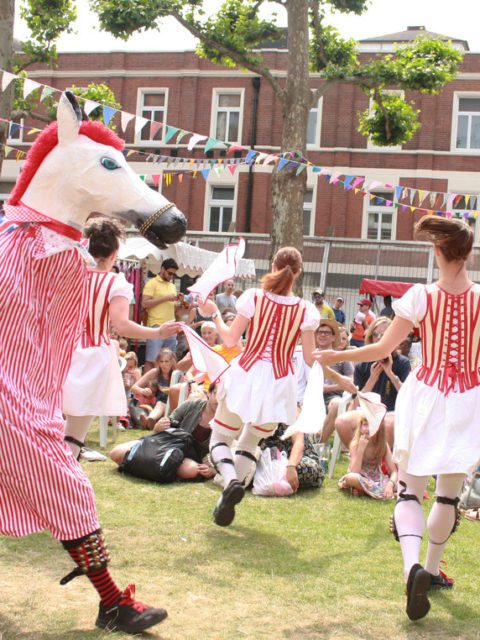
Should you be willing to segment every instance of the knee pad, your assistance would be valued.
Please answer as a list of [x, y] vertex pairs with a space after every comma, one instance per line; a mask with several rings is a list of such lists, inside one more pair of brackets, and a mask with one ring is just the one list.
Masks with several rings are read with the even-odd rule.
[[216, 460], [213, 455], [214, 449], [218, 447], [226, 447], [230, 452], [230, 445], [225, 442], [218, 442], [210, 447], [210, 460], [218, 474], [220, 472], [217, 465], [223, 463], [234, 465], [234, 462], [232, 458], [223, 458]]
[[91, 533], [76, 540], [62, 541], [61, 544], [68, 552], [78, 566], [60, 581], [60, 585], [65, 585], [77, 576], [84, 575], [97, 571], [107, 566], [110, 561], [110, 555], [105, 543], [105, 539], [100, 529]]
[[459, 497], [454, 498], [450, 498], [442, 496], [434, 496], [437, 503], [443, 504], [450, 505], [454, 507], [454, 513], [455, 517], [453, 526], [450, 535], [456, 532], [460, 524], [461, 516], [460, 511], [458, 507], [460, 501]]
[[[420, 505], [418, 498], [415, 494], [406, 494], [406, 483], [402, 481], [397, 482], [401, 488], [400, 492], [399, 490], [397, 501], [395, 507], [401, 502], [408, 501], [416, 501]], [[389, 522], [389, 529], [397, 542], [400, 537], [405, 537], [409, 536], [416, 537], [422, 537], [415, 534], [405, 534], [401, 536], [398, 535], [397, 527], [396, 527], [394, 515], [395, 515], [395, 511], [391, 514]]]

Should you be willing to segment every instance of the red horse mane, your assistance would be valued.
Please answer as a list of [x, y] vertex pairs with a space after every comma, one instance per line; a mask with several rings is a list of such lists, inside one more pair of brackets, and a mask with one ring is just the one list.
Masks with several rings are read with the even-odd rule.
[[[56, 120], [46, 127], [36, 138], [27, 154], [27, 156], [18, 179], [7, 203], [13, 205], [18, 204], [36, 172], [43, 161], [48, 154], [58, 143], [58, 128]], [[114, 132], [98, 121], [88, 121], [81, 121], [79, 133], [88, 137], [98, 143], [111, 146], [118, 150], [122, 151], [125, 144]]]

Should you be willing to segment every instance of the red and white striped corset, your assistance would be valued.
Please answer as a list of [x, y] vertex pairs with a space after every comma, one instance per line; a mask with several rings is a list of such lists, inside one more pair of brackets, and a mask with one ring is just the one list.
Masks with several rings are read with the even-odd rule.
[[438, 388], [446, 395], [454, 388], [461, 392], [480, 385], [479, 371], [480, 361], [480, 291], [470, 289], [459, 295], [453, 295], [436, 286], [434, 290], [427, 290], [427, 311], [420, 324], [423, 363], [417, 372], [417, 378], [432, 387], [438, 381]]
[[239, 365], [246, 371], [250, 370], [254, 363], [260, 360], [272, 363], [275, 380], [285, 377], [289, 372], [293, 372], [292, 355], [300, 333], [300, 328], [305, 315], [305, 303], [302, 299], [293, 304], [287, 304], [275, 301], [260, 291], [255, 296], [255, 312], [251, 320], [247, 334], [247, 342], [246, 347], [239, 360]]
[[109, 294], [117, 274], [109, 272], [91, 270], [87, 272], [88, 286], [88, 315], [86, 325], [82, 337], [82, 348], [92, 347], [110, 343], [108, 331], [110, 318], [109, 313]]

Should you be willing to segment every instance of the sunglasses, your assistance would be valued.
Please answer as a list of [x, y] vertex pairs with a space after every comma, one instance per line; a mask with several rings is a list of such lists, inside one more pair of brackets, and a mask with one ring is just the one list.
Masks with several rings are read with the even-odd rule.
[[383, 337], [383, 336], [385, 332], [375, 331], [373, 331], [372, 336], [372, 337], [379, 338]]
[[318, 330], [316, 333], [319, 335], [328, 335], [332, 336], [335, 334], [331, 331], [327, 330]]

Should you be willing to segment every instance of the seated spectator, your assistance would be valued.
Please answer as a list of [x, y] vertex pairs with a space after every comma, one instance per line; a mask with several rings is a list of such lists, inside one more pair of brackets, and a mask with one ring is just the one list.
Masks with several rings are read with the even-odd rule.
[[[321, 438], [321, 443], [326, 443], [333, 432], [341, 397], [344, 390], [348, 390], [346, 386], [342, 386], [338, 383], [325, 378], [324, 383], [323, 394], [327, 415], [323, 427]], [[324, 350], [339, 349], [341, 333], [338, 323], [334, 320], [330, 320], [322, 319], [315, 333], [316, 346], [317, 350]], [[334, 365], [330, 368], [351, 381], [353, 378], [353, 367], [352, 363], [346, 361]]]
[[340, 326], [339, 329], [340, 335], [340, 339], [339, 344], [337, 348], [338, 351], [343, 351], [348, 349], [352, 349], [357, 348], [350, 345], [350, 339], [348, 331], [345, 326]]
[[337, 297], [335, 301], [333, 306], [333, 310], [335, 317], [336, 321], [341, 325], [345, 325], [345, 319], [346, 319], [344, 311], [343, 312], [342, 307], [344, 304], [344, 299], [341, 297]]
[[[384, 420], [387, 440], [391, 450], [393, 446], [394, 411], [397, 394], [411, 370], [409, 359], [394, 351], [389, 357], [379, 362], [371, 363], [356, 363], [354, 370], [354, 382], [360, 391], [368, 392], [372, 391], [378, 393], [381, 397], [381, 401], [387, 406], [387, 413]], [[356, 428], [358, 419], [358, 413], [356, 409], [338, 417], [335, 422], [335, 427], [344, 445], [349, 446]], [[365, 344], [378, 342], [392, 321], [387, 318], [379, 317], [370, 326], [365, 336]]]
[[300, 489], [321, 487], [325, 476], [325, 472], [321, 465], [317, 454], [314, 449], [309, 437], [301, 433], [296, 433], [284, 441], [280, 438], [285, 433], [287, 426], [283, 424], [279, 424], [277, 429], [274, 434], [260, 443], [261, 449], [270, 448], [275, 448], [285, 452], [288, 456], [288, 460], [286, 478], [294, 492]]
[[234, 290], [235, 286], [233, 278], [225, 281], [224, 286], [224, 291], [216, 296], [215, 301], [220, 313], [223, 314], [223, 311], [228, 308], [234, 310], [236, 309], [236, 303], [237, 299], [234, 294]]
[[135, 423], [138, 420], [142, 428], [147, 429], [152, 429], [158, 420], [164, 415], [167, 401], [168, 401], [168, 390], [170, 386], [171, 376], [176, 367], [176, 359], [174, 354], [169, 348], [162, 348], [159, 352], [155, 360], [155, 367], [143, 375], [130, 389], [135, 396], [139, 404], [144, 404], [145, 399], [151, 403], [155, 399], [154, 407], [148, 412], [142, 410], [136, 415], [131, 413]]
[[138, 366], [138, 359], [136, 353], [132, 351], [128, 351], [124, 356], [126, 363], [126, 365], [122, 373], [123, 380], [126, 393], [128, 398], [130, 395], [131, 386], [140, 380], [141, 376], [141, 372]]
[[365, 298], [357, 303], [359, 310], [351, 324], [350, 330], [351, 334], [350, 345], [358, 347], [364, 346], [366, 332], [375, 319], [375, 316], [371, 310], [372, 303], [369, 299]]
[[[193, 439], [193, 448], [189, 448], [187, 457], [185, 457], [177, 469], [176, 474], [178, 478], [184, 480], [213, 478], [215, 471], [208, 461], [209, 445], [211, 430], [210, 423], [214, 416], [217, 408], [217, 402], [215, 385], [211, 384], [206, 400], [189, 400], [183, 403], [168, 417], [161, 418], [154, 427], [156, 432], [164, 431], [172, 427], [182, 430], [191, 435]], [[135, 440], [115, 446], [110, 453], [110, 457], [120, 467], [132, 449], [140, 440]]]
[[394, 490], [396, 485], [397, 473], [390, 448], [386, 440], [385, 426], [383, 422], [376, 433], [372, 436], [369, 435], [369, 425], [366, 417], [358, 412], [356, 418], [356, 426], [354, 435], [350, 445], [350, 462], [348, 472], [339, 480], [338, 485], [340, 489], [349, 489], [353, 495], [366, 495], [379, 500], [388, 500], [394, 498]]

